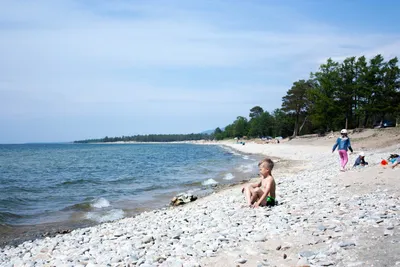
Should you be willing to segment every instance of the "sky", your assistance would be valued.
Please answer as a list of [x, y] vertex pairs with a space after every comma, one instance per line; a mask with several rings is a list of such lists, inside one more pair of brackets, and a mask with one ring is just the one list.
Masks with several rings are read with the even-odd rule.
[[400, 29], [397, 12], [400, 8], [400, 2], [364, 0], [301, 0], [196, 0], [145, 0], [141, 1], [77, 0], [38, 0], [34, 1], [0, 0], [0, 143], [50, 142], [69, 141], [110, 136], [165, 133], [196, 133], [225, 126], [233, 122], [237, 116], [248, 116], [251, 107], [260, 106], [268, 112], [280, 107], [283, 96], [296, 80], [305, 79], [329, 58], [341, 60], [349, 56], [373, 56], [381, 53], [386, 59], [400, 55]]

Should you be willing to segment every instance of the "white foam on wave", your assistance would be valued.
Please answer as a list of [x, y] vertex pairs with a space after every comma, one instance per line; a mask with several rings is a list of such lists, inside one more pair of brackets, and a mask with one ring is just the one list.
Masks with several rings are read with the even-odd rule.
[[253, 171], [254, 164], [252, 163], [253, 164], [241, 165], [235, 169], [237, 170], [244, 173], [249, 173]]
[[235, 177], [232, 173], [229, 173], [225, 174], [226, 175], [222, 178], [225, 180], [231, 180], [235, 178]]
[[86, 215], [86, 219], [92, 220], [101, 223], [105, 222], [114, 221], [120, 219], [124, 217], [124, 211], [120, 209], [114, 209], [110, 210], [101, 212], [88, 212]]
[[245, 154], [242, 158], [246, 160], [249, 159], [249, 156], [246, 155]]
[[106, 199], [104, 198], [100, 198], [95, 201], [95, 202], [91, 204], [93, 206], [91, 207], [98, 208], [103, 208], [108, 207], [110, 206], [110, 202]]
[[218, 182], [211, 178], [209, 179], [208, 179], [202, 182], [202, 185], [209, 185], [218, 184]]

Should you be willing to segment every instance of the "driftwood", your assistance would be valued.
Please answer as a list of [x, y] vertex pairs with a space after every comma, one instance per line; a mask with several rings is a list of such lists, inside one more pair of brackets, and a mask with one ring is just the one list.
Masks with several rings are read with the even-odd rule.
[[173, 198], [172, 199], [170, 205], [172, 206], [176, 206], [183, 205], [187, 203], [193, 202], [193, 201], [197, 200], [197, 196], [190, 194], [180, 193], [182, 194], [179, 194]]

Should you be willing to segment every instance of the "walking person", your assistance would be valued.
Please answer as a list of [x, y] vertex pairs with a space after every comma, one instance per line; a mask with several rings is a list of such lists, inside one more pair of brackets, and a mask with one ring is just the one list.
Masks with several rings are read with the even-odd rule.
[[333, 145], [332, 154], [338, 147], [338, 150], [340, 158], [340, 163], [341, 167], [340, 171], [345, 171], [345, 167], [348, 161], [348, 156], [347, 152], [349, 149], [352, 153], [353, 151], [353, 150], [351, 146], [350, 140], [348, 136], [347, 131], [346, 129], [342, 129], [341, 132], [341, 137], [338, 138], [334, 146]]

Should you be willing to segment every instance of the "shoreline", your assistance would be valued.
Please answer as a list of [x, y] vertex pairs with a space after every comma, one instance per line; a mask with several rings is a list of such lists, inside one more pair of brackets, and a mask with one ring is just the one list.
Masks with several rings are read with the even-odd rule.
[[[352, 170], [345, 173], [340, 173], [337, 165], [337, 154], [330, 154], [330, 146], [309, 146], [298, 144], [263, 145], [247, 143], [241, 147], [242, 152], [266, 155], [299, 160], [299, 165], [292, 172], [276, 171], [278, 207], [260, 209], [241, 208], [245, 201], [237, 185], [212, 194], [189, 204], [171, 209], [161, 209], [142, 213], [137, 216], [74, 231], [64, 235], [23, 243], [16, 248], [6, 247], [0, 251], [0, 262], [11, 262], [17, 265], [34, 262], [51, 263], [57, 265], [66, 263], [74, 265], [99, 265], [107, 263], [118, 266], [130, 264], [149, 266], [229, 266], [241, 264], [245, 266], [294, 266], [301, 261], [303, 265], [331, 266], [367, 266], [383, 264], [391, 267], [400, 261], [399, 244], [400, 207], [399, 186], [396, 182], [400, 170], [382, 170], [378, 163], [390, 150], [369, 150], [368, 157], [370, 164], [369, 168]], [[377, 245], [383, 242], [391, 254], [383, 254]], [[350, 156], [350, 164], [354, 160], [354, 156]], [[384, 183], [390, 177], [391, 184]]]
[[[75, 230], [89, 227], [93, 227], [105, 223], [116, 222], [119, 220], [107, 222], [95, 222], [88, 220], [84, 221], [75, 221], [53, 222], [31, 225], [0, 225], [0, 249], [9, 246], [15, 247], [27, 241], [33, 241], [39, 239], [52, 238], [60, 234], [63, 235]], [[209, 188], [207, 189], [203, 188], [201, 194], [197, 195], [198, 199], [207, 198], [212, 194], [220, 192], [231, 188], [235, 188], [243, 184], [257, 179], [254, 175], [250, 175], [246, 178], [238, 181], [208, 186], [202, 186]], [[258, 152], [245, 152], [235, 146], [240, 144], [233, 143], [231, 146], [229, 140], [228, 143], [222, 142], [205, 142], [183, 142], [188, 144], [203, 145], [214, 145], [224, 147], [229, 151], [231, 149], [242, 155], [249, 155], [258, 160], [266, 156]], [[156, 210], [171, 208], [168, 201], [174, 196], [179, 193], [183, 193], [181, 191], [177, 191], [169, 197], [164, 196], [161, 199], [166, 201], [162, 206], [155, 206], [151, 204], [141, 207], [140, 210], [120, 219], [129, 218], [133, 218], [144, 212], [150, 212]], [[293, 168], [294, 161], [272, 157], [275, 163], [279, 162], [279, 166], [283, 164], [283, 166], [274, 167], [279, 170], [283, 167], [285, 168], [289, 167]], [[296, 167], [302, 163], [295, 163]]]
[[[54, 237], [59, 234], [63, 234], [68, 233], [74, 230], [88, 227], [92, 227], [106, 222], [96, 222], [88, 220], [78, 221], [70, 220], [59, 222], [53, 222], [29, 225], [0, 225], [0, 248], [4, 248], [6, 246], [17, 246], [26, 241], [30, 241], [38, 239], [42, 239], [48, 237]], [[198, 182], [199, 185], [192, 187], [194, 188], [188, 187], [186, 189], [174, 191], [171, 195], [164, 194], [160, 195], [155, 199], [142, 205], [138, 208], [136, 208], [134, 212], [130, 210], [124, 218], [133, 218], [143, 212], [147, 212], [161, 209], [169, 207], [170, 201], [176, 194], [189, 192], [194, 189], [200, 190], [194, 194], [199, 198], [203, 198], [231, 187], [249, 181], [253, 176], [250, 172], [244, 179], [231, 181], [228, 180], [223, 183], [208, 186], [202, 185]], [[251, 154], [255, 159], [259, 157], [258, 155]], [[240, 156], [248, 154], [240, 152]], [[162, 205], [156, 204], [161, 202], [162, 200]], [[214, 146], [218, 144], [210, 144]]]

